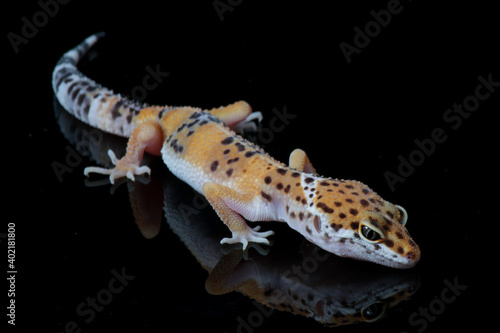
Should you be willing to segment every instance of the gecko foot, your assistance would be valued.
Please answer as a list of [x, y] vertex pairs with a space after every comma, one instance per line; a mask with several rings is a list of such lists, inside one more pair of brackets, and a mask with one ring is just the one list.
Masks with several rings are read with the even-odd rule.
[[246, 119], [239, 123], [234, 127], [234, 131], [237, 133], [242, 134], [245, 132], [256, 132], [257, 130], [257, 126], [255, 122], [253, 121], [256, 120], [258, 124], [262, 121], [263, 117], [262, 113], [258, 111], [254, 112], [252, 112]]
[[131, 162], [125, 158], [119, 159], [117, 158], [112, 150], [108, 150], [108, 154], [114, 166], [116, 167], [109, 169], [98, 167], [88, 167], [84, 169], [84, 175], [87, 176], [91, 173], [96, 173], [100, 174], [109, 175], [110, 184], [114, 184], [114, 180], [122, 177], [126, 177], [134, 181], [135, 181], [134, 175], [140, 175], [146, 173], [149, 175], [151, 171], [149, 167], [145, 166], [140, 166], [135, 162]]
[[250, 227], [247, 232], [241, 233], [232, 232], [232, 238], [225, 238], [221, 240], [220, 244], [228, 244], [241, 243], [243, 246], [243, 250], [245, 250], [249, 242], [260, 243], [265, 244], [269, 244], [267, 237], [274, 234], [272, 230], [264, 232], [258, 232], [260, 229], [260, 225], [252, 229]]

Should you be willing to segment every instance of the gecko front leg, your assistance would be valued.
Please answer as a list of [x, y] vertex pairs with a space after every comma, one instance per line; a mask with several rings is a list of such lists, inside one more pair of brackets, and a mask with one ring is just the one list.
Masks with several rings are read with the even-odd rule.
[[270, 244], [266, 237], [274, 234], [274, 231], [259, 232], [260, 226], [251, 229], [240, 214], [233, 209], [238, 209], [242, 212], [247, 209], [251, 210], [252, 205], [250, 196], [241, 194], [225, 186], [215, 183], [209, 182], [202, 185], [202, 192], [226, 226], [232, 231], [232, 238], [225, 238], [221, 240], [221, 244], [227, 243], [229, 244], [238, 243], [242, 243], [244, 250], [250, 242]]

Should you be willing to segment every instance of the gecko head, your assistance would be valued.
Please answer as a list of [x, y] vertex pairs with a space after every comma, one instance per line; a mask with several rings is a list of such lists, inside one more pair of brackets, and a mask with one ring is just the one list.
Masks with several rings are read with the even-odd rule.
[[418, 246], [412, 239], [405, 225], [407, 221], [407, 213], [401, 206], [393, 205], [386, 202], [385, 205], [386, 210], [385, 213], [374, 211], [366, 211], [360, 214], [359, 222], [352, 222], [351, 227], [353, 231], [353, 237], [355, 240], [352, 251], [353, 257], [363, 260], [368, 260], [377, 263], [396, 268], [411, 268], [420, 260], [420, 250]]
[[372, 262], [395, 268], [411, 268], [419, 261], [421, 253], [418, 245], [414, 242], [406, 228], [408, 215], [404, 208], [387, 202], [360, 182], [342, 181], [324, 181], [319, 185], [324, 184], [328, 190], [323, 190], [320, 185], [320, 192], [315, 201], [315, 210], [318, 217], [314, 222], [314, 228], [310, 233], [309, 239], [322, 248], [339, 256]]

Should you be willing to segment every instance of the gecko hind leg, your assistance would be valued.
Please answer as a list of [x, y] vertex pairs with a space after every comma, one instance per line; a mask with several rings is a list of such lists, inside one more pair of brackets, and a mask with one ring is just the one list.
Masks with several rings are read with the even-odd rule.
[[240, 101], [224, 107], [216, 108], [209, 111], [212, 114], [225, 123], [229, 127], [238, 133], [242, 133], [246, 131], [257, 131], [257, 126], [255, 122], [259, 123], [262, 121], [263, 117], [261, 112], [253, 112], [249, 104], [243, 101]]
[[120, 159], [117, 158], [112, 150], [107, 151], [111, 161], [116, 167], [109, 169], [98, 167], [89, 167], [85, 168], [84, 173], [87, 177], [91, 173], [95, 173], [109, 175], [110, 181], [113, 185], [116, 178], [127, 177], [135, 182], [135, 175], [140, 175], [145, 173], [150, 174], [151, 170], [146, 166], [141, 166], [142, 159], [145, 151], [159, 156], [163, 140], [163, 135], [159, 124], [154, 116], [153, 110], [143, 110], [139, 116], [143, 118], [141, 123], [139, 123], [132, 133], [127, 144], [127, 148], [126, 155]]
[[135, 163], [126, 162], [122, 159], [118, 159], [112, 150], [110, 149], [108, 153], [112, 163], [115, 167], [110, 169], [98, 167], [86, 167], [84, 170], [84, 175], [88, 177], [90, 173], [94, 173], [106, 175], [109, 175], [110, 184], [114, 184], [114, 180], [125, 176], [131, 180], [135, 181], [134, 175], [140, 175], [146, 173], [149, 175], [151, 171], [148, 166], [140, 166]]
[[299, 149], [295, 149], [290, 155], [289, 160], [289, 166], [300, 171], [317, 175], [317, 172], [315, 168], [314, 168], [307, 155], [303, 150]]

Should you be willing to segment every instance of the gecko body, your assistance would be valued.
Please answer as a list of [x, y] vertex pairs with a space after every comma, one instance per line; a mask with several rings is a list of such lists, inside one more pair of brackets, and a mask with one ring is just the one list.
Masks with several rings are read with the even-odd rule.
[[267, 236], [273, 235], [272, 231], [259, 232], [260, 227], [250, 228], [245, 221], [282, 221], [322, 248], [340, 256], [369, 261], [396, 268], [411, 268], [420, 260], [420, 250], [406, 229], [407, 214], [403, 208], [385, 201], [367, 186], [357, 181], [334, 179], [320, 176], [312, 165], [304, 151], [297, 149], [291, 153], [288, 166], [274, 159], [257, 146], [235, 133], [234, 129], [243, 130], [256, 126], [252, 121], [262, 119], [259, 112], [252, 112], [249, 105], [242, 101], [223, 107], [207, 110], [191, 107], [151, 106], [130, 100], [99, 85], [79, 72], [76, 66], [80, 58], [102, 35], [93, 35], [63, 56], [53, 71], [53, 89], [62, 106], [79, 119], [102, 130], [129, 138], [126, 155], [119, 160], [111, 150], [108, 154], [115, 165], [113, 169], [90, 167], [85, 169], [85, 174], [98, 173], [109, 175], [111, 182], [120, 177], [134, 179], [134, 175], [151, 172], [147, 166], [141, 166], [142, 157], [145, 151], [162, 157], [165, 164], [172, 173], [205, 196], [221, 219], [232, 232], [232, 237], [223, 239], [220, 243], [242, 243], [244, 248], [251, 242], [268, 244]]

